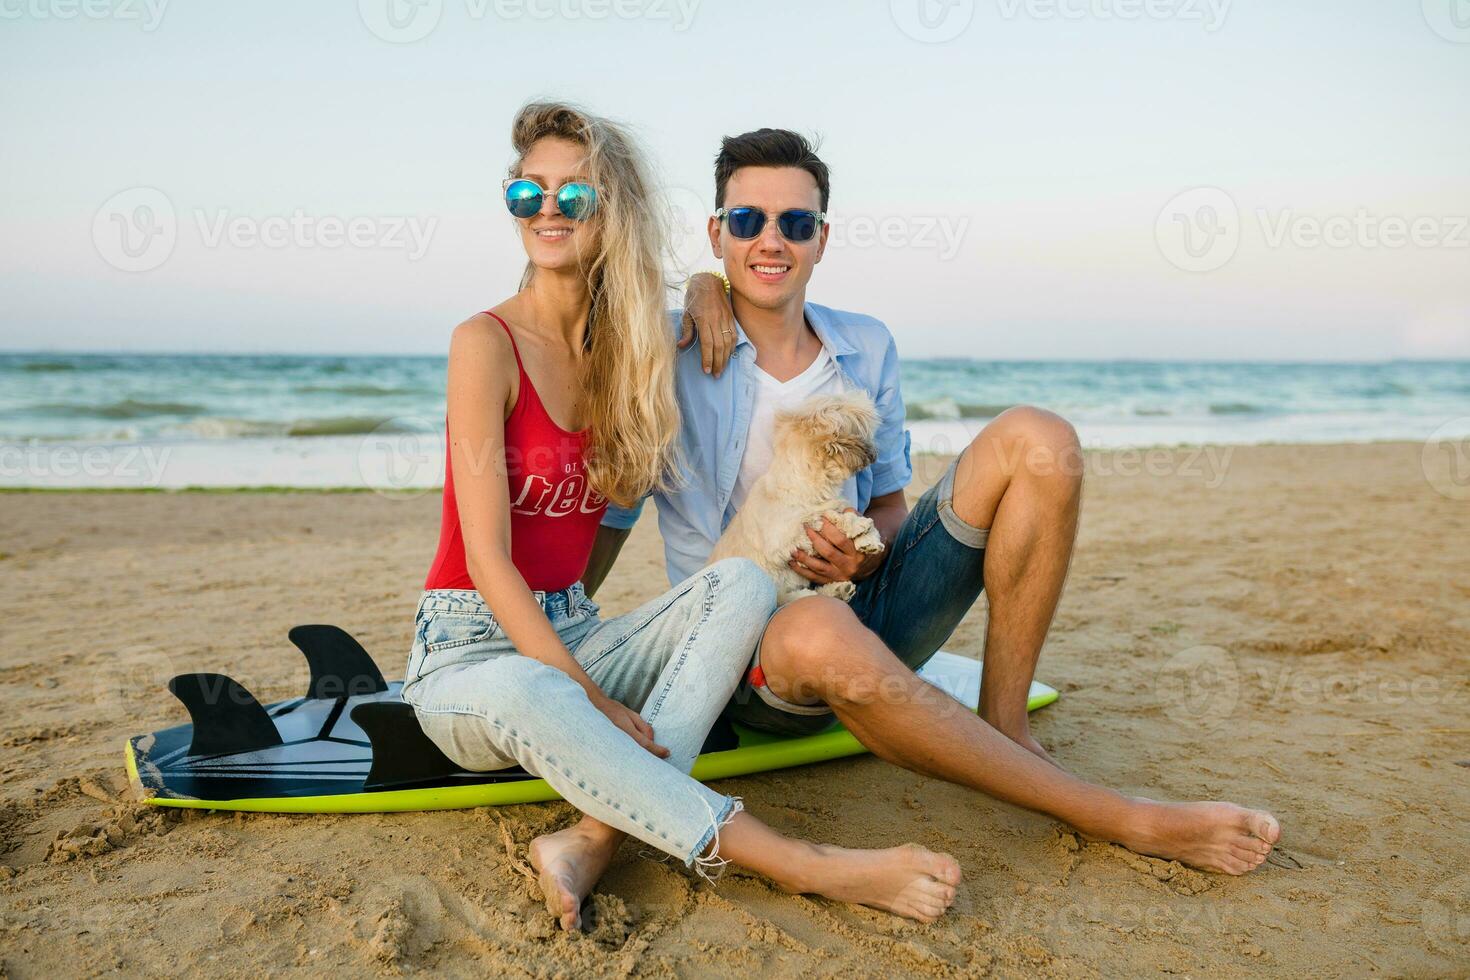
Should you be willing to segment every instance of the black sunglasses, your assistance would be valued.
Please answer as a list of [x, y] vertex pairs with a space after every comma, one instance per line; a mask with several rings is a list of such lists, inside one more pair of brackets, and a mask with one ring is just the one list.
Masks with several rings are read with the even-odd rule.
[[[781, 235], [788, 241], [802, 243], [812, 240], [826, 220], [826, 213], [803, 209], [787, 209], [776, 216], [777, 227]], [[766, 225], [768, 215], [763, 210], [748, 206], [733, 207], [716, 210], [716, 218], [725, 221], [732, 236], [738, 239], [747, 240], [759, 237]]]

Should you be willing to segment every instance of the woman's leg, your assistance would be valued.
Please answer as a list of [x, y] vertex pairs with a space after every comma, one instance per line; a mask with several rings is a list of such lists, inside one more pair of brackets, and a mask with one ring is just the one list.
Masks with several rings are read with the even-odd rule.
[[[706, 737], [742, 677], [761, 634], [775, 607], [775, 592], [770, 577], [746, 559], [728, 559], [712, 565], [627, 614], [599, 623], [572, 650], [578, 661], [604, 692], [622, 703], [635, 706], [654, 729], [656, 741], [671, 751], [666, 764], [688, 773]], [[570, 928], [575, 928], [579, 907], [608, 867], [625, 834], [588, 815], [572, 827], [536, 838], [530, 848], [530, 859], [538, 871], [549, 911]]]

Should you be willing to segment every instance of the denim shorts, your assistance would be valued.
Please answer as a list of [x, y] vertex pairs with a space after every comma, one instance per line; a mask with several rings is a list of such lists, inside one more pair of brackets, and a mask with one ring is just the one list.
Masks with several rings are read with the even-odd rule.
[[[884, 553], [884, 560], [875, 573], [859, 583], [849, 606], [864, 625], [874, 632], [895, 655], [914, 671], [920, 668], [941, 648], [983, 592], [983, 561], [989, 530], [970, 526], [953, 511], [953, 491], [958, 456], [938, 482], [921, 496]], [[757, 647], [750, 669], [725, 711], [728, 718], [752, 728], [790, 736], [815, 734], [836, 724], [834, 713], [824, 704], [799, 705], [779, 698], [763, 683]]]

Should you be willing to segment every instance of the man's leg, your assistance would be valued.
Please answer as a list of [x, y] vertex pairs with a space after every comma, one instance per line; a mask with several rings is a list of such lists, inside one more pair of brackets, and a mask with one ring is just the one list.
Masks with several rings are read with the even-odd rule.
[[1017, 744], [954, 700], [919, 679], [840, 601], [823, 597], [802, 598], [778, 610], [767, 628], [759, 653], [765, 687], [778, 699], [796, 704], [825, 702], [863, 744], [882, 759], [926, 775], [977, 789], [999, 799], [1056, 817], [1089, 835], [1119, 843], [1138, 852], [1178, 860], [1206, 869], [1241, 875], [1259, 865], [1281, 833], [1272, 815], [1226, 803], [1166, 804], [1128, 797], [1077, 778]]
[[1082, 455], [1075, 431], [1063, 418], [1042, 410], [1024, 407], [1008, 410], [986, 426], [962, 454], [955, 470], [952, 503], [955, 515], [971, 527], [990, 529], [983, 557], [983, 579], [990, 606], [985, 639], [980, 716], [1017, 743], [1044, 758], [1050, 758], [1029, 732], [1027, 699], [1040, 654], [1061, 595], [1076, 536], [1082, 484]]

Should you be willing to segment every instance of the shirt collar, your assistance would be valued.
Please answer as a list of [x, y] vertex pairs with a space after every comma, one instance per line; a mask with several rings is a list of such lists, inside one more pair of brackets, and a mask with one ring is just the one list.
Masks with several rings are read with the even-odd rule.
[[[826, 317], [824, 309], [807, 302], [804, 306], [805, 321], [810, 324], [820, 343], [835, 357], [839, 357], [855, 353], [855, 349], [839, 331], [835, 330]], [[737, 339], [736, 348], [751, 343], [737, 319], [735, 324]]]

